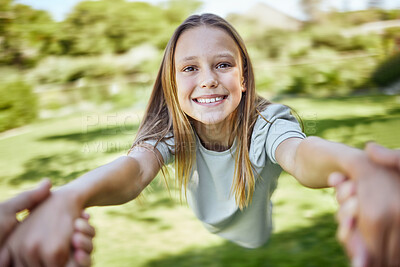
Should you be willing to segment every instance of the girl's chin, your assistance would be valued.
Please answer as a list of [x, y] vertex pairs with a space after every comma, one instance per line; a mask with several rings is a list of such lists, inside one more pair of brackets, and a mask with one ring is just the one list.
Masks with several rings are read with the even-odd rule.
[[193, 120], [195, 124], [200, 124], [209, 126], [216, 125], [220, 125], [222, 123], [227, 122], [227, 119], [224, 117], [219, 118], [214, 116], [215, 117], [208, 117], [210, 118], [205, 117], [199, 118], [193, 118]]

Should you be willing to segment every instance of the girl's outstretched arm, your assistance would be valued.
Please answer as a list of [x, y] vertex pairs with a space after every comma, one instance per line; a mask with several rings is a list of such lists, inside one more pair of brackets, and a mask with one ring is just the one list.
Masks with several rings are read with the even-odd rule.
[[79, 217], [83, 209], [90, 206], [122, 204], [135, 198], [153, 180], [160, 168], [159, 161], [163, 159], [157, 150], [152, 151], [137, 146], [128, 156], [121, 157], [110, 163], [89, 172], [52, 193], [49, 198], [29, 215], [13, 233], [7, 241], [6, 245], [11, 254], [13, 263], [17, 266], [65, 266], [69, 256], [71, 243], [70, 242], [73, 232], [75, 219]]
[[304, 139], [295, 138], [291, 138], [284, 141], [279, 145], [276, 151], [276, 159], [283, 169], [292, 175], [302, 184], [307, 187], [316, 188], [328, 187], [328, 177], [331, 172], [341, 172], [351, 179], [356, 180], [366, 174], [378, 176], [380, 172], [385, 172], [389, 170], [372, 162], [362, 150], [339, 143], [328, 141], [318, 137], [312, 136]]

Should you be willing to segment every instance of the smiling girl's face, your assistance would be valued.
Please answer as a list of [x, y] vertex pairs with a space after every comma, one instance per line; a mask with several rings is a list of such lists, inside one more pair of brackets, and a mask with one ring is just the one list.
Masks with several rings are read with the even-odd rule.
[[232, 118], [232, 114], [238, 106], [241, 100], [242, 94], [245, 90], [243, 85], [242, 70], [242, 62], [239, 49], [232, 37], [223, 30], [215, 27], [200, 26], [188, 30], [182, 33], [177, 42], [174, 58], [178, 99], [180, 105], [183, 111], [190, 117], [197, 121], [208, 125], [212, 124], [231, 123]]

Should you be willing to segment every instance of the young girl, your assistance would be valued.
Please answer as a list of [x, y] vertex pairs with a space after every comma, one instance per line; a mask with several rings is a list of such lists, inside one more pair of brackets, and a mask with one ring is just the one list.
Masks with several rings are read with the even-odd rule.
[[341, 144], [329, 142], [316, 137], [305, 137], [297, 121], [286, 106], [271, 103], [256, 94], [252, 64], [242, 39], [229, 23], [214, 14], [192, 15], [177, 28], [166, 48], [146, 112], [133, 145], [128, 154], [90, 172], [62, 187], [33, 212], [10, 239], [9, 247], [17, 261], [53, 266], [64, 264], [68, 251], [73, 222], [85, 207], [122, 204], [136, 198], [153, 179], [162, 167], [171, 163], [175, 163], [175, 175], [186, 196], [190, 207], [208, 230], [241, 246], [255, 248], [264, 244], [269, 238], [272, 227], [271, 216], [272, 206], [270, 198], [276, 186], [277, 179], [282, 169], [293, 175], [304, 186], [315, 188], [327, 187], [327, 176], [334, 171], [339, 171], [354, 180], [364, 177], [373, 177], [385, 174], [390, 171], [370, 162], [363, 151]]

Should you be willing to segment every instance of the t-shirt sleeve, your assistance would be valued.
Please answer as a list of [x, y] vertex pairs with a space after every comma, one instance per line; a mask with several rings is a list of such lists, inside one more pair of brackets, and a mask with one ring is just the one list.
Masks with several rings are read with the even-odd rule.
[[162, 156], [164, 164], [167, 165], [173, 162], [175, 157], [174, 158], [174, 153], [173, 149], [174, 145], [174, 138], [172, 137], [169, 138], [159, 142], [158, 143], [155, 147], [155, 144], [158, 142], [155, 140], [148, 140], [144, 141], [144, 143], [149, 144], [154, 147], [159, 151]]
[[261, 112], [261, 116], [259, 116], [254, 127], [252, 137], [252, 146], [254, 149], [250, 151], [251, 153], [250, 157], [253, 157], [253, 161], [255, 161], [257, 165], [264, 165], [266, 160], [265, 155], [274, 163], [277, 164], [275, 156], [276, 150], [280, 143], [289, 138], [305, 138], [306, 136], [302, 131], [299, 123], [293, 115], [292, 115], [289, 107], [279, 104], [269, 104], [265, 110]]

